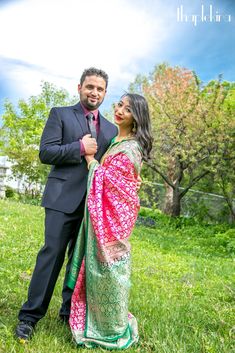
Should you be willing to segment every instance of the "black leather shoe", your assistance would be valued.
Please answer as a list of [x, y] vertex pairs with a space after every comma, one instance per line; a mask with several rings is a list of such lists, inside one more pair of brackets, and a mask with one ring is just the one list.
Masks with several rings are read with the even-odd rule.
[[34, 330], [35, 324], [31, 322], [27, 321], [20, 321], [17, 326], [15, 332], [16, 335], [18, 339], [27, 341], [31, 339], [34, 332]]

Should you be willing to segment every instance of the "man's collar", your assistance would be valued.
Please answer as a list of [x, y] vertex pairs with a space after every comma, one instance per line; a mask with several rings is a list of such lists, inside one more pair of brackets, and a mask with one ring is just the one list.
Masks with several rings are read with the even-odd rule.
[[90, 113], [92, 112], [94, 115], [96, 121], [98, 119], [98, 115], [99, 113], [98, 109], [97, 109], [93, 111], [89, 111], [80, 101], [80, 103], [86, 117], [89, 113]]

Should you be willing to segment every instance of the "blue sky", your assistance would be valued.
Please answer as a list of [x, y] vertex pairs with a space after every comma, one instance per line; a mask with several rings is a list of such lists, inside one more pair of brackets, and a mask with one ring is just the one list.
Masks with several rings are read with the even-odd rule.
[[[199, 77], [206, 82], [217, 77], [222, 73], [225, 80], [235, 81], [235, 0], [194, 0], [190, 1], [182, 0], [92, 0], [88, 1], [82, 0], [6, 0], [0, 2], [0, 114], [3, 110], [3, 102], [6, 97], [15, 104], [20, 99], [39, 94], [41, 81], [49, 81], [60, 87], [67, 89], [71, 95], [77, 95], [77, 84], [83, 70], [91, 65], [104, 69], [110, 75], [110, 82], [107, 96], [101, 110], [108, 110], [113, 102], [117, 100], [137, 74], [147, 74], [152, 71], [155, 65], [164, 61], [172, 65], [179, 65], [195, 70]], [[202, 11], [202, 5], [206, 19], [202, 22], [200, 18]], [[213, 17], [210, 21], [210, 10]]]

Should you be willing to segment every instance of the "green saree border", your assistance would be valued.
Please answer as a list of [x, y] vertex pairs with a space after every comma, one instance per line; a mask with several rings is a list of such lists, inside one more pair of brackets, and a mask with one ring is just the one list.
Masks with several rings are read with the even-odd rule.
[[[111, 338], [106, 337], [102, 338], [94, 334], [93, 338], [92, 330], [90, 331], [91, 335], [89, 335], [89, 331], [90, 323], [89, 309], [89, 293], [87, 283], [86, 284], [86, 310], [85, 327], [83, 333], [84, 342], [78, 335], [78, 341], [76, 341], [77, 346], [84, 346], [90, 348], [100, 347], [107, 350], [122, 350], [127, 348], [133, 344], [137, 344], [139, 339], [138, 330], [135, 324], [136, 330], [132, 328], [132, 321], [128, 319], [128, 322], [126, 328], [124, 328], [123, 332], [116, 336]], [[87, 200], [92, 183], [95, 170], [96, 170], [99, 165], [99, 161], [94, 161], [91, 165], [88, 173], [87, 190], [86, 205], [84, 211], [84, 226], [81, 232], [82, 238], [77, 244], [83, 244], [83, 257], [77, 246], [76, 248], [77, 254], [80, 255], [76, 263], [79, 274], [80, 268], [83, 260], [84, 258], [85, 264], [85, 269], [89, 264], [89, 260], [87, 256], [87, 252], [90, 238], [89, 237], [90, 232], [92, 232], [92, 224], [89, 220], [89, 212], [87, 204]], [[114, 142], [111, 146], [117, 145], [116, 153], [118, 152], [124, 152], [127, 156], [130, 154], [123, 151], [124, 143], [118, 142]], [[73, 287], [68, 284], [70, 284], [69, 279], [67, 283], [70, 288], [73, 289], [76, 283], [76, 280]], [[87, 278], [86, 271], [85, 272], [85, 282]], [[120, 338], [119, 345], [118, 347], [118, 341]], [[108, 149], [106, 156], [107, 156], [109, 151]], [[134, 156], [132, 155], [131, 161]]]

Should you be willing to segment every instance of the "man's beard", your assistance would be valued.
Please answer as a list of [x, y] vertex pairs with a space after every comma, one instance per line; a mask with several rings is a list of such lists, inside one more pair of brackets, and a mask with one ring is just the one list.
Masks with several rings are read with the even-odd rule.
[[102, 103], [104, 99], [103, 100], [96, 103], [93, 103], [89, 102], [88, 98], [83, 104], [85, 105], [88, 110], [95, 110], [99, 108], [99, 107]]

